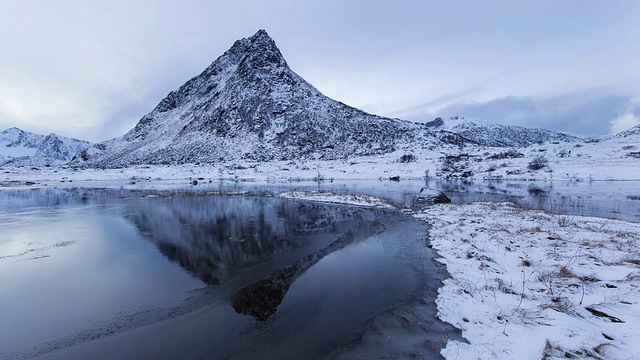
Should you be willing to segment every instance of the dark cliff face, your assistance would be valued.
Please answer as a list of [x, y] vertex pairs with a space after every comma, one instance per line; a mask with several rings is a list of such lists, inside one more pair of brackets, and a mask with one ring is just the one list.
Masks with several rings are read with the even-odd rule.
[[331, 159], [387, 153], [406, 145], [425, 141], [433, 136], [423, 125], [371, 115], [328, 98], [290, 69], [275, 43], [263, 29], [252, 36], [236, 41], [230, 49], [217, 59], [199, 75], [189, 80], [177, 90], [170, 93], [130, 131], [122, 137], [105, 144], [106, 150], [85, 157], [96, 166], [110, 167], [142, 164], [213, 163], [243, 159], [258, 161], [295, 159]]

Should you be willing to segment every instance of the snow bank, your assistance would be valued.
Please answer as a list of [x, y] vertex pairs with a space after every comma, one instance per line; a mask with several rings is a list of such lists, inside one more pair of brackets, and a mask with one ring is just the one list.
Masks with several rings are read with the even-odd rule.
[[586, 358], [631, 359], [640, 352], [640, 224], [613, 220], [572, 216], [552, 215], [537, 211], [522, 210], [506, 203], [479, 203], [468, 205], [447, 205], [430, 207], [415, 215], [430, 223], [430, 243], [440, 254], [451, 276], [440, 290], [437, 302], [440, 318], [461, 329], [469, 344], [450, 340], [442, 353], [448, 359], [511, 359]]
[[343, 204], [391, 209], [395, 209], [398, 208], [389, 203], [385, 200], [380, 198], [366, 195], [342, 194], [337, 194], [327, 191], [290, 191], [276, 195], [279, 197], [293, 199], [301, 199], [313, 201], [334, 203]]

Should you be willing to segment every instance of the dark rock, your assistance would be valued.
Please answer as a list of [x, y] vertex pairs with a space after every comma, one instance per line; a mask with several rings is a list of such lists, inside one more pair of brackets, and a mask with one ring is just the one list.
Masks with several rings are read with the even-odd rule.
[[447, 196], [442, 191], [423, 188], [420, 192], [418, 196], [414, 199], [414, 203], [419, 204], [436, 204], [451, 203], [451, 199]]
[[430, 127], [436, 127], [443, 126], [444, 124], [444, 120], [440, 117], [438, 117], [433, 120], [429, 122], [425, 123], [425, 126]]

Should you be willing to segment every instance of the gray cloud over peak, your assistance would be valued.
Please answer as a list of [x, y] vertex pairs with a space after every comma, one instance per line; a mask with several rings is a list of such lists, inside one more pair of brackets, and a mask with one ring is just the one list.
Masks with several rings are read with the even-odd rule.
[[404, 117], [417, 121], [429, 121], [438, 116], [447, 117], [459, 115], [503, 124], [545, 128], [560, 131], [583, 134], [611, 134], [613, 129], [612, 122], [630, 112], [631, 97], [622, 95], [605, 94], [596, 96], [583, 94], [570, 94], [547, 99], [535, 99], [531, 97], [520, 97], [510, 96], [498, 98], [483, 102], [469, 101], [459, 101], [436, 110], [430, 110], [419, 112], [414, 109], [411, 113], [406, 112]]

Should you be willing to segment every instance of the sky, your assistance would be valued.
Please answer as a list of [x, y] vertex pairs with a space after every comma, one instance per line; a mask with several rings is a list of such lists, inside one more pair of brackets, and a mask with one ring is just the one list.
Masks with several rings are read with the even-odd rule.
[[125, 134], [168, 93], [202, 71], [238, 39], [253, 35], [259, 29], [266, 29], [281, 50], [290, 67], [327, 96], [375, 114], [418, 121], [458, 115], [490, 122], [596, 135], [615, 133], [640, 124], [640, 0], [577, 0], [416, 0], [396, 1], [334, 0], [312, 1], [297, 0], [243, 1], [96, 0], [92, 1], [0, 0], [0, 130], [12, 127], [43, 134], [54, 133], [98, 142]]

